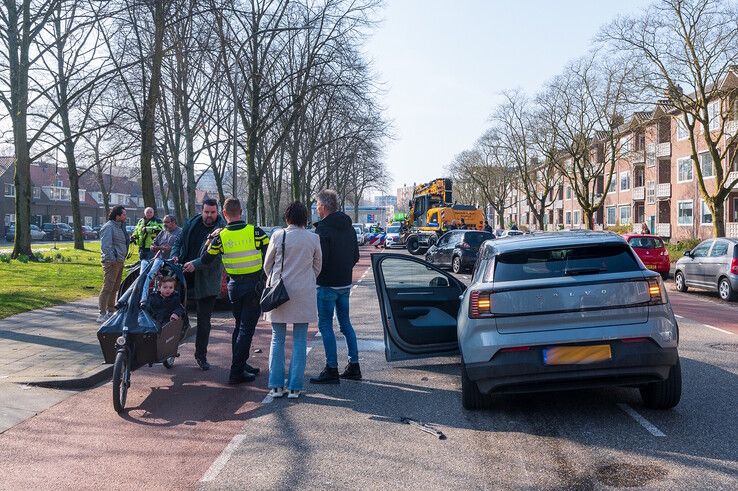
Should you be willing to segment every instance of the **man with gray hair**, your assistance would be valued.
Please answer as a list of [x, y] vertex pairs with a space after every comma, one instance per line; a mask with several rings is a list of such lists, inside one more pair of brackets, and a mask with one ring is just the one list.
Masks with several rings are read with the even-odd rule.
[[182, 228], [178, 226], [176, 219], [173, 215], [166, 215], [163, 220], [164, 229], [155, 238], [151, 246], [151, 250], [153, 254], [160, 252], [163, 259], [169, 259], [172, 249], [182, 232]]
[[[338, 210], [338, 197], [336, 191], [325, 189], [316, 196], [317, 212], [321, 219], [316, 225], [316, 232], [320, 238], [323, 261], [321, 271], [317, 278], [318, 325], [326, 353], [326, 366], [319, 376], [310, 379], [311, 383], [320, 384], [338, 384], [341, 378], [358, 380], [362, 377], [359, 364], [358, 346], [355, 332], [350, 322], [349, 309], [349, 298], [352, 285], [352, 269], [359, 259], [359, 250], [355, 232], [350, 217]], [[348, 349], [348, 365], [339, 377], [336, 339], [333, 329], [334, 310], [341, 330], [345, 337]]]

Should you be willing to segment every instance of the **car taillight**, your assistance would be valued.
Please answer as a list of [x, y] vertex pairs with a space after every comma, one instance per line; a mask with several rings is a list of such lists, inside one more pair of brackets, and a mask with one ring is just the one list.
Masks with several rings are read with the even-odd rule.
[[663, 250], [661, 253], [662, 256], [669, 256], [668, 250]]
[[471, 249], [471, 247], [468, 243], [464, 242], [463, 242], [458, 246], [462, 249], [466, 249], [465, 250]]
[[655, 278], [650, 278], [648, 281], [648, 291], [650, 298], [649, 304], [654, 305], [664, 304], [667, 303], [666, 292], [661, 278], [659, 276]]
[[733, 258], [735, 259], [732, 259], [730, 272], [733, 274], [734, 274], [738, 275], [738, 258]]
[[488, 317], [492, 317], [493, 315], [491, 311], [492, 307], [492, 303], [491, 294], [488, 292], [472, 291], [470, 295], [470, 301], [469, 314], [470, 318], [475, 319]]

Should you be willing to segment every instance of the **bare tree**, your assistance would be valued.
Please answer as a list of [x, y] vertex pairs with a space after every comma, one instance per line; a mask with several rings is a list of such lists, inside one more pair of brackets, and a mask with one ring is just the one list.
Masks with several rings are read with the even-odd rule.
[[[673, 113], [689, 137], [693, 164], [701, 196], [709, 208], [713, 218], [713, 235], [717, 237], [725, 236], [725, 201], [732, 189], [738, 185], [738, 177], [731, 178], [730, 171], [738, 168], [738, 131], [735, 127], [738, 120], [738, 7], [735, 2], [716, 0], [660, 0], [641, 15], [619, 18], [602, 30], [599, 39], [616, 50], [626, 52], [635, 57], [644, 69], [641, 86], [645, 94], [655, 98], [662, 96], [667, 110]], [[701, 148], [707, 148], [709, 159], [701, 159]], [[715, 176], [715, 186], [707, 185], [706, 178]]]

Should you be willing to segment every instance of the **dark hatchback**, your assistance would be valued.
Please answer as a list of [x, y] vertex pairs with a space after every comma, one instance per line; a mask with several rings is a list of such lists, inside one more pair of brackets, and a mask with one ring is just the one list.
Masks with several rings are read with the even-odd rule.
[[453, 230], [448, 232], [439, 239], [437, 243], [428, 250], [426, 254], [426, 261], [439, 267], [448, 267], [455, 273], [472, 270], [478, 258], [481, 245], [486, 241], [495, 238], [492, 233], [483, 231], [457, 230]]
[[72, 240], [74, 237], [74, 233], [72, 228], [68, 224], [62, 223], [44, 223], [42, 226], [42, 230], [44, 231], [46, 240]]

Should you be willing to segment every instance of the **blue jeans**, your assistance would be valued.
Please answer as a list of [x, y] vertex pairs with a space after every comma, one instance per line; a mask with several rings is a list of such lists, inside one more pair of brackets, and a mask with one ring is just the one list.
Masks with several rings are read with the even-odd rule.
[[333, 315], [335, 310], [340, 329], [346, 339], [349, 358], [349, 362], [358, 363], [359, 359], [356, 335], [350, 321], [349, 312], [349, 299], [351, 288], [337, 290], [332, 288], [319, 286], [317, 290], [318, 314], [319, 319], [318, 324], [326, 355], [326, 366], [333, 368], [338, 368], [336, 339], [333, 329]]
[[[308, 323], [295, 323], [293, 327], [293, 344], [289, 371], [287, 389], [301, 391], [304, 386], [304, 375], [306, 363], [306, 356]], [[287, 327], [286, 323], [272, 323], [272, 337], [269, 361], [269, 375], [268, 388], [280, 388], [285, 386], [285, 343]]]

